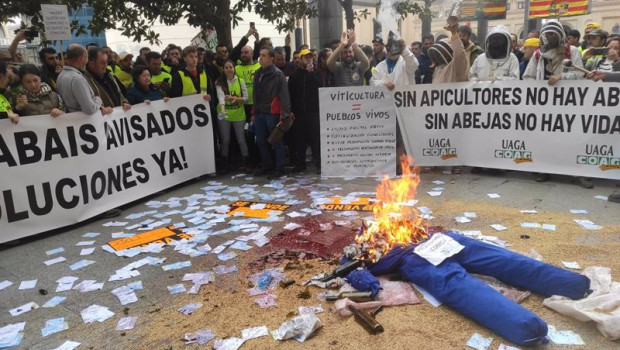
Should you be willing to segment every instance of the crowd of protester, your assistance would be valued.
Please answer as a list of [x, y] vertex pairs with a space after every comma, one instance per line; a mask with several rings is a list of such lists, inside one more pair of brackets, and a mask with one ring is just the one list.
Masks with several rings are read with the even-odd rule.
[[[386, 42], [380, 37], [375, 37], [369, 46], [358, 43], [353, 29], [343, 32], [339, 40], [328, 42], [319, 51], [304, 44], [292, 52], [288, 35], [283, 46], [274, 47], [270, 38], [260, 38], [255, 28], [251, 28], [233, 49], [221, 44], [212, 51], [193, 46], [181, 47], [170, 43], [161, 53], [144, 46], [137, 57], [125, 52], [115, 53], [108, 47], [70, 45], [64, 54], [64, 66], [53, 48], [45, 47], [39, 53], [41, 67], [22, 63], [14, 45], [0, 53], [0, 118], [8, 118], [15, 124], [24, 116], [48, 114], [55, 118], [66, 112], [82, 111], [87, 114], [101, 113], [107, 116], [115, 106], [128, 110], [135, 104], [197, 94], [210, 103], [218, 172], [223, 175], [239, 165], [258, 176], [278, 177], [284, 175], [287, 158], [293, 172], [307, 171], [307, 148], [311, 149], [313, 170], [320, 174], [319, 87], [368, 86], [384, 86], [390, 90], [407, 85], [500, 80], [547, 80], [551, 86], [560, 80], [583, 79], [618, 81], [620, 76], [620, 36], [611, 35], [593, 21], [585, 27], [582, 42], [579, 30], [567, 30], [557, 21], [549, 20], [537, 31], [531, 31], [523, 41], [502, 25], [491, 28], [485, 38], [477, 41], [470, 27], [451, 23], [444, 28], [451, 34], [442, 38], [427, 34], [409, 46], [396, 36], [390, 36]], [[566, 68], [562, 63], [565, 59], [592, 72], [586, 75], [578, 70]], [[592, 180], [580, 176], [577, 180], [582, 187], [593, 188]], [[502, 174], [502, 170], [473, 168], [472, 172]], [[535, 181], [549, 181], [550, 174], [535, 174]], [[401, 135], [397, 135], [397, 153], [404, 153]], [[620, 191], [615, 191], [608, 200], [620, 203]], [[19, 31], [14, 43], [24, 39], [24, 32]], [[461, 167], [452, 167], [452, 173], [461, 173]], [[247, 45], [253, 37], [255, 45]]]

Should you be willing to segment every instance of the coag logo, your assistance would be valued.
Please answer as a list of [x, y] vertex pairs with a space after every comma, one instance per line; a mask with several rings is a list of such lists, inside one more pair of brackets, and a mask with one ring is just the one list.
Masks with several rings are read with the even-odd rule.
[[450, 143], [450, 139], [446, 138], [440, 139], [429, 139], [428, 142], [429, 148], [423, 148], [423, 151], [422, 155], [426, 157], [440, 157], [442, 160], [446, 160], [458, 157], [456, 148], [452, 148]]
[[585, 154], [576, 156], [576, 163], [582, 165], [598, 166], [602, 171], [615, 170], [620, 170], [620, 157], [615, 157], [613, 147], [608, 145], [593, 145], [585, 144]]
[[525, 141], [519, 140], [507, 140], [503, 139], [501, 149], [496, 149], [494, 153], [495, 158], [511, 159], [517, 164], [529, 162], [529, 163], [533, 162], [532, 153], [526, 149]]

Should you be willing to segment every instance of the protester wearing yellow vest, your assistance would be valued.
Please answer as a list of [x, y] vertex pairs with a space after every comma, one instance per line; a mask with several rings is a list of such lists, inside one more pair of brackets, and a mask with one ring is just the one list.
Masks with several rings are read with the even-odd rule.
[[175, 70], [179, 69], [181, 62], [181, 53], [182, 49], [174, 44], [168, 46], [166, 51], [165, 58], [163, 58], [161, 65], [162, 70], [170, 74]]
[[[250, 106], [253, 105], [253, 83], [255, 72], [260, 68], [260, 64], [257, 62], [253, 62], [252, 58], [253, 54], [253, 50], [250, 46], [246, 46], [241, 49], [240, 62], [242, 63], [235, 65], [235, 73], [240, 79], [244, 81], [249, 95], [247, 101], [246, 106]], [[248, 111], [246, 107], [246, 115], [249, 116]]]
[[[246, 122], [251, 123], [251, 119], [253, 104], [253, 88], [255, 72], [260, 68], [260, 63], [253, 61], [253, 47], [245, 45], [241, 48], [238, 63], [235, 67], [235, 73], [243, 82], [244, 80], [248, 93], [248, 99], [245, 104]], [[252, 125], [250, 127], [246, 136], [246, 142], [248, 149], [250, 155], [245, 165], [246, 167], [246, 171], [251, 172], [256, 165], [260, 157], [256, 143]]]
[[174, 97], [185, 96], [195, 94], [202, 94], [204, 99], [207, 101], [211, 101], [211, 97], [208, 93], [208, 79], [203, 67], [197, 67], [198, 57], [196, 46], [189, 46], [183, 49], [182, 56], [185, 66], [172, 73], [172, 81], [170, 93], [170, 97]]
[[228, 164], [230, 137], [230, 128], [232, 126], [245, 164], [249, 155], [244, 133], [246, 118], [244, 104], [248, 99], [248, 92], [244, 81], [235, 74], [235, 68], [232, 60], [228, 60], [224, 63], [223, 70], [223, 74], [216, 80], [216, 90], [219, 103], [218, 108], [218, 126], [221, 138], [221, 151], [222, 161], [217, 173], [223, 174], [228, 171]]
[[5, 61], [0, 61], [0, 119], [4, 119], [8, 118], [15, 124], [17, 124], [19, 120], [19, 116], [13, 112], [13, 110], [9, 101], [4, 95], [5, 91], [9, 85], [9, 78]]
[[172, 78], [170, 74], [163, 71], [161, 65], [162, 64], [161, 55], [157, 52], [153, 51], [146, 54], [146, 59], [147, 67], [151, 75], [151, 83], [155, 85], [157, 88], [161, 89], [165, 97], [169, 95], [170, 86]]
[[120, 66], [120, 70], [118, 72], [114, 72], [119, 79], [127, 90], [133, 82], [132, 75], [131, 76], [133, 54], [125, 52], [121, 52], [119, 55], [119, 59], [118, 64]]

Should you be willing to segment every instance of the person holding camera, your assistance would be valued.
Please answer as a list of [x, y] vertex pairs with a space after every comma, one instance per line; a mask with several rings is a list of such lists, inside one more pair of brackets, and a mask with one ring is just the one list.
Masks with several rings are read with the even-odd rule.
[[170, 85], [171, 79], [171, 75], [162, 69], [162, 57], [158, 52], [152, 51], [146, 55], [146, 66], [148, 69], [151, 77], [151, 81], [157, 88], [161, 89], [164, 96], [169, 96]]
[[21, 116], [28, 116], [49, 114], [53, 117], [57, 117], [65, 112], [66, 108], [62, 99], [57, 93], [53, 91], [49, 85], [41, 81], [40, 71], [35, 65], [29, 64], [23, 64], [19, 70], [19, 74], [22, 86], [22, 90], [14, 96], [13, 104], [15, 107], [15, 112]]
[[592, 67], [594, 63], [604, 58], [607, 52], [605, 49], [605, 45], [608, 37], [609, 36], [607, 32], [601, 29], [595, 29], [584, 35], [584, 39], [587, 40], [588, 46], [582, 53], [582, 60], [585, 68]]
[[605, 48], [594, 48], [588, 51], [592, 51], [595, 53], [601, 53], [601, 55], [597, 55], [590, 58], [585, 64], [585, 68], [590, 71], [597, 70], [605, 72], [620, 71], [620, 59], [619, 55], [620, 45], [620, 37], [614, 37], [609, 40], [609, 42]]
[[21, 54], [17, 52], [18, 46], [20, 41], [27, 40], [33, 40], [35, 33], [38, 37], [38, 33], [35, 31], [30, 31], [26, 29], [22, 29], [17, 31], [15, 37], [9, 46], [8, 50], [0, 50], [0, 61], [9, 62], [15, 62], [19, 63], [24, 61]]

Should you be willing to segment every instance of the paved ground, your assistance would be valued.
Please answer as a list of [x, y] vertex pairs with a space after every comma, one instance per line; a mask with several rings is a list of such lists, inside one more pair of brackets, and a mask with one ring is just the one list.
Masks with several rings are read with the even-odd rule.
[[[197, 310], [196, 314], [217, 308], [216, 298], [222, 290], [230, 298], [249, 299], [244, 290], [238, 293], [236, 285], [246, 285], [247, 264], [251, 251], [233, 250], [240, 256], [227, 262], [218, 261], [213, 254], [190, 258], [168, 246], [160, 253], [144, 253], [130, 258], [117, 256], [100, 248], [110, 240], [113, 232], [133, 232], [119, 227], [103, 227], [108, 219], [95, 220], [50, 234], [24, 239], [19, 243], [2, 245], [0, 256], [0, 282], [8, 280], [14, 283], [0, 292], [0, 327], [13, 323], [26, 321], [24, 339], [18, 348], [53, 349], [67, 340], [79, 341], [85, 349], [183, 348], [182, 334], [204, 328], [217, 329], [228, 328], [225, 335], [216, 331], [217, 338], [240, 335], [241, 329], [268, 324], [270, 331], [286, 319], [286, 312], [277, 320], [261, 321], [261, 309], [254, 304], [228, 304], [230, 315], [240, 314], [240, 319], [256, 320], [236, 323], [234, 319], [218, 322], [216, 317], [210, 325], [183, 321], [164, 322], [155, 318], [193, 317], [182, 315], [176, 309], [195, 300], [216, 304]], [[619, 280], [617, 248], [620, 244], [620, 205], [594, 198], [595, 195], [607, 195], [617, 188], [615, 182], [595, 179], [595, 189], [581, 189], [568, 177], [557, 177], [547, 183], [535, 183], [530, 174], [511, 172], [501, 176], [461, 174], [451, 175], [438, 171], [423, 175], [418, 192], [421, 204], [431, 208], [436, 219], [432, 223], [448, 228], [456, 227], [484, 232], [516, 243], [523, 229], [515, 228], [514, 220], [507, 223], [509, 230], [502, 233], [495, 232], [488, 225], [494, 223], [505, 224], [503, 214], [521, 209], [534, 209], [539, 211], [538, 221], [555, 220], [557, 215], [569, 218], [562, 222], [554, 233], [559, 248], [563, 239], [563, 229], [579, 230], [574, 240], [585, 247], [596, 246], [596, 251], [582, 260], [614, 268], [613, 280]], [[288, 212], [309, 207], [311, 190], [345, 196], [353, 192], [374, 192], [377, 182], [373, 179], [321, 179], [314, 175], [283, 179], [281, 188], [264, 178], [249, 179], [230, 176], [200, 179], [125, 207], [121, 217], [114, 219], [135, 224], [152, 216], [127, 221], [126, 216], [150, 210], [169, 211], [168, 207], [153, 209], [144, 204], [148, 201], [165, 201], [171, 198], [187, 198], [195, 194], [219, 193], [224, 197], [210, 198], [215, 205], [229, 204], [236, 199], [249, 199], [260, 202], [299, 201]], [[186, 273], [208, 271], [216, 265], [240, 265], [238, 276], [218, 275], [216, 281], [202, 287], [198, 295], [171, 296], [166, 286], [178, 284]], [[331, 330], [326, 326], [313, 340], [303, 344], [289, 343], [283, 347], [277, 341], [265, 338], [248, 341], [243, 348], [349, 348], [343, 344], [356, 344], [359, 339], [326, 342]], [[163, 265], [190, 260], [193, 266], [173, 271], [163, 271], [160, 265], [139, 267], [141, 275], [128, 280], [108, 282], [109, 278], [116, 270], [147, 256], [167, 259]], [[56, 293], [57, 280], [65, 275], [79, 277], [78, 283], [84, 280], [104, 282], [103, 289], [84, 293], [74, 290]], [[102, 323], [84, 324], [79, 312], [94, 304], [107, 307], [116, 315]], [[141, 280], [144, 289], [136, 291], [139, 300], [124, 307], [110, 290]], [[67, 296], [66, 300], [54, 308], [40, 308], [15, 317], [7, 311], [33, 301], [40, 306], [56, 295]], [[589, 213], [582, 217], [602, 226], [603, 230], [587, 231], [565, 222], [570, 221], [569, 209], [585, 209]], [[619, 343], [606, 340], [590, 325], [584, 337], [588, 349], [613, 348]], [[41, 332], [46, 320], [64, 316], [68, 329], [42, 338]], [[477, 211], [487, 215], [467, 226], [458, 226], [452, 218], [460, 211]], [[115, 331], [118, 320], [125, 316], [139, 316], [134, 330]], [[552, 254], [554, 249], [535, 239], [542, 231], [528, 231], [532, 237], [529, 247]], [[244, 232], [231, 232], [207, 238], [207, 242], [212, 248]], [[257, 224], [274, 228], [266, 236], [274, 237], [291, 218], [282, 214], [283, 221]], [[71, 272], [69, 265], [83, 259], [94, 260], [94, 264]], [[466, 330], [451, 344], [461, 348], [472, 333]], [[34, 289], [18, 290], [20, 281], [39, 279]], [[230, 220], [238, 218], [229, 218], [209, 229], [212, 233], [231, 227]], [[578, 251], [562, 251], [558, 257], [564, 260], [577, 260]], [[395, 344], [372, 345], [377, 348], [407, 348], [407, 342], [402, 340]], [[44, 261], [63, 255], [67, 261], [46, 267]], [[425, 193], [438, 186], [446, 187], [441, 196], [431, 197]], [[446, 343], [429, 341], [422, 348], [445, 348]], [[170, 217], [173, 223], [184, 222], [191, 226], [187, 219], [176, 213]], [[97, 247], [91, 255], [80, 256], [81, 248]], [[206, 193], [202, 187], [219, 185], [213, 182], [222, 182], [222, 187]], [[64, 252], [48, 256], [45, 252], [63, 246]], [[561, 318], [563, 325], [569, 328], [579, 322]], [[96, 240], [93, 246], [75, 246], [78, 242]], [[89, 232], [101, 233], [95, 238], [82, 237]], [[315, 263], [314, 268], [320, 270], [333, 268]], [[473, 324], [468, 327], [484, 333], [484, 328]], [[488, 198], [487, 193], [498, 193], [501, 197], [497, 199]], [[182, 206], [174, 209], [185, 210], [189, 202], [181, 201]], [[443, 185], [434, 184], [433, 180], [445, 181]], [[496, 207], [498, 217], [491, 217]], [[530, 303], [540, 302], [535, 297]], [[317, 217], [327, 217], [327, 212]], [[191, 282], [184, 282], [188, 289]]]

